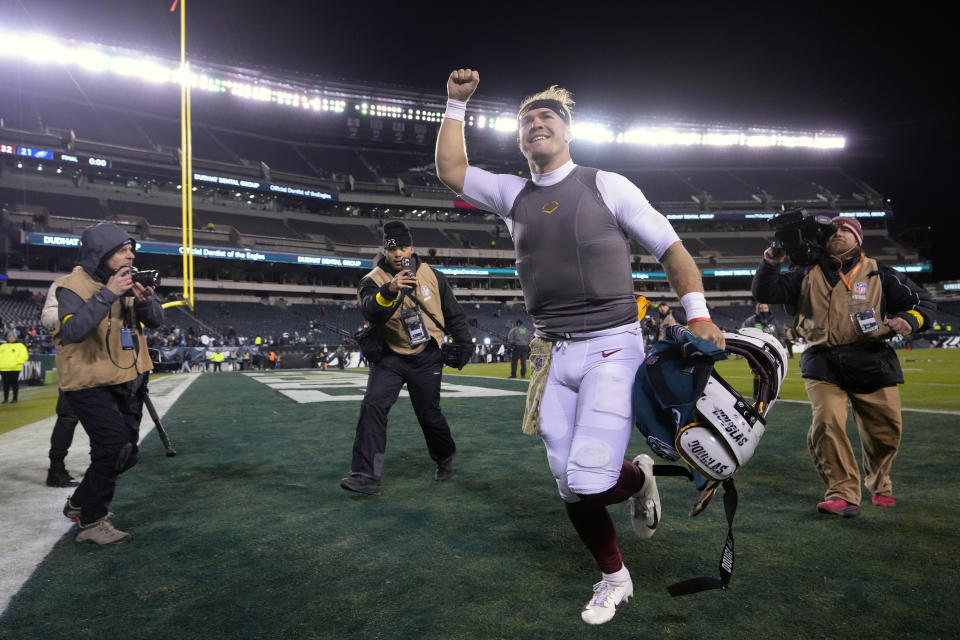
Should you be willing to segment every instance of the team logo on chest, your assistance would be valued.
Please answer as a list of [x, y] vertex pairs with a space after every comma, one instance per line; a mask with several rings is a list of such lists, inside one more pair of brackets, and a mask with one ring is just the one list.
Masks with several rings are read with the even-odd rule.
[[432, 299], [431, 298], [431, 294], [429, 289], [427, 285], [422, 285], [420, 288], [422, 296], [424, 301]]
[[865, 295], [867, 291], [867, 282], [855, 282], [854, 288], [854, 292], [859, 295]]
[[541, 209], [543, 213], [547, 214], [551, 214], [555, 212], [558, 208], [560, 206], [558, 201], [551, 201], [544, 203]]

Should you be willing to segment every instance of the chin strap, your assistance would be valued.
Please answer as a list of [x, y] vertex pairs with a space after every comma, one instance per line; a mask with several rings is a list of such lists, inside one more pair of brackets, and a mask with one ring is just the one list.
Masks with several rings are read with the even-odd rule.
[[694, 578], [675, 583], [667, 588], [672, 597], [692, 594], [707, 590], [717, 589], [726, 590], [732, 577], [734, 566], [734, 538], [732, 532], [732, 525], [738, 504], [738, 496], [732, 477], [723, 482], [724, 492], [724, 508], [728, 525], [728, 531], [721, 555], [719, 566], [719, 578], [707, 577]]

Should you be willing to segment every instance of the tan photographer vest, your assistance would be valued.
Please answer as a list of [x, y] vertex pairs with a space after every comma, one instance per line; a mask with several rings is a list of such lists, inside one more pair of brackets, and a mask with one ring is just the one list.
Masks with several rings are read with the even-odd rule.
[[[409, 338], [399, 315], [406, 309], [417, 308], [416, 303], [407, 295], [404, 299], [400, 309], [396, 310], [380, 331], [380, 335], [389, 348], [396, 353], [404, 355], [418, 354], [426, 348], [426, 342], [413, 347], [409, 346]], [[442, 323], [446, 322], [443, 316], [438, 281], [435, 272], [425, 263], [421, 262], [416, 274], [417, 286], [415, 293], [421, 305]], [[443, 343], [444, 334], [428, 316], [421, 311], [424, 323], [430, 335], [440, 347]], [[365, 276], [369, 277], [380, 287], [390, 282], [394, 277], [379, 267], [375, 268]]]
[[[122, 306], [133, 307], [134, 301], [133, 297], [121, 297], [113, 302], [107, 315], [91, 333], [78, 343], [62, 345], [59, 325], [54, 335], [55, 350], [60, 390], [69, 391], [121, 384], [132, 380], [142, 373], [153, 369], [146, 341], [139, 324], [134, 333], [138, 346], [133, 350], [123, 350], [121, 344], [121, 330], [124, 326], [121, 312]], [[75, 293], [87, 302], [104, 287], [81, 269], [58, 279], [55, 284]]]
[[[822, 346], [830, 347], [867, 341], [887, 339], [892, 333], [884, 323], [881, 315], [882, 285], [876, 261], [865, 257], [858, 265], [831, 287], [819, 265], [813, 267], [803, 278], [795, 322], [796, 333], [805, 339], [811, 347]], [[867, 335], [860, 335], [857, 331], [853, 315], [870, 309], [874, 311], [880, 329]]]

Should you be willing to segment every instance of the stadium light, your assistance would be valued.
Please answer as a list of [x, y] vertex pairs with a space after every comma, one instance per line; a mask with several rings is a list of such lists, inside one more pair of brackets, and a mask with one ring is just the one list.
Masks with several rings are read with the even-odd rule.
[[511, 115], [506, 116], [502, 115], [494, 119], [489, 120], [488, 123], [489, 127], [499, 132], [511, 132], [515, 134], [518, 132], [518, 122], [516, 118]]
[[612, 130], [605, 125], [592, 122], [574, 122], [571, 128], [574, 139], [590, 142], [601, 143], [610, 143], [614, 141], [615, 136]]
[[[211, 93], [226, 93], [232, 97], [318, 113], [344, 113], [348, 107], [348, 98], [358, 116], [388, 119], [402, 119], [439, 124], [443, 117], [441, 108], [434, 103], [423, 103], [415, 95], [371, 100], [368, 94], [355, 94], [341, 88], [333, 90], [277, 76], [254, 75], [241, 69], [207, 68], [191, 65], [188, 85], [192, 88]], [[617, 143], [659, 147], [670, 146], [690, 147], [696, 145], [725, 148], [734, 147], [839, 150], [846, 148], [846, 139], [840, 135], [825, 132], [781, 130], [751, 127], [722, 127], [684, 124], [670, 125], [630, 125], [614, 122], [607, 125], [588, 119], [574, 122], [574, 134], [579, 140], [597, 144]], [[6, 32], [0, 30], [0, 58], [20, 59], [29, 64], [53, 64], [76, 67], [92, 73], [109, 73], [158, 85], [181, 85], [180, 62], [146, 55], [127, 49], [57, 38], [41, 34]], [[469, 109], [467, 126], [500, 134], [517, 132], [517, 122], [514, 112], [482, 107]]]
[[682, 132], [669, 128], [647, 127], [641, 127], [628, 130], [624, 134], [623, 139], [625, 143], [653, 146], [692, 145], [701, 143], [701, 134], [694, 132]]

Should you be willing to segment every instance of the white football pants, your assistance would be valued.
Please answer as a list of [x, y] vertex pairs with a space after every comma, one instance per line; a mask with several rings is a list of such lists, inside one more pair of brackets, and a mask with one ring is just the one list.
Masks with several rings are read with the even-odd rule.
[[579, 494], [595, 494], [604, 492], [617, 482], [632, 431], [632, 392], [635, 375], [644, 357], [644, 344], [639, 322], [595, 333], [595, 337], [557, 342], [554, 346], [551, 364], [541, 404], [539, 432], [546, 447], [549, 465], [558, 485], [560, 495], [565, 502], [576, 502]]

